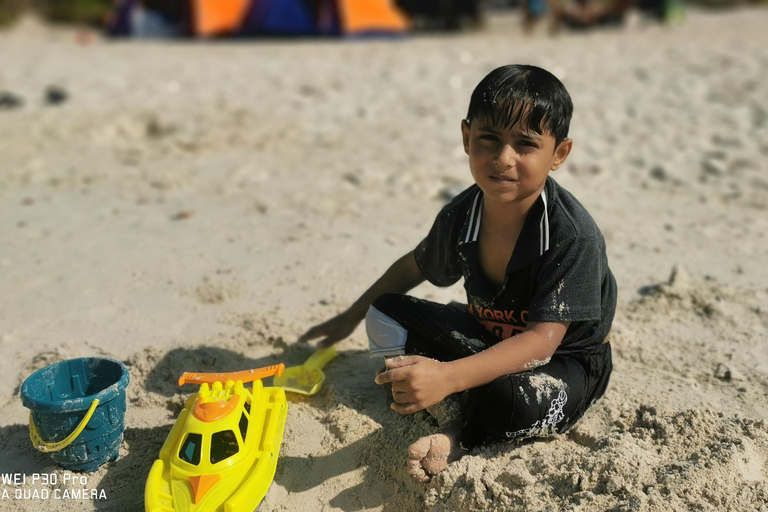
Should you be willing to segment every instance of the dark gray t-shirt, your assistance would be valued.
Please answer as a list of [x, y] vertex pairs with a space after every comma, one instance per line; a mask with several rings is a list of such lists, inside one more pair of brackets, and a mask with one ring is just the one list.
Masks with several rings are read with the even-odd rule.
[[479, 264], [477, 239], [482, 218], [483, 193], [475, 184], [457, 196], [439, 213], [428, 235], [415, 249], [416, 263], [426, 279], [437, 286], [450, 286], [463, 277], [470, 312], [501, 340], [525, 330], [528, 322], [571, 322], [558, 351], [566, 352], [589, 350], [601, 344], [609, 332], [615, 311], [617, 293], [615, 280], [608, 266], [604, 239], [596, 224], [584, 207], [552, 178], [548, 178], [544, 190], [529, 212], [506, 270], [504, 284], [497, 290], [489, 286]]

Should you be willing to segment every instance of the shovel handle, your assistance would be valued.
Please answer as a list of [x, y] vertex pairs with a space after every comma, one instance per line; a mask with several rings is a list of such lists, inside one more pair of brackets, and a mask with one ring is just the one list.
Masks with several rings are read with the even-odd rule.
[[285, 367], [281, 362], [280, 364], [256, 369], [225, 373], [201, 373], [185, 372], [179, 379], [180, 386], [187, 383], [198, 384], [206, 383], [211, 385], [215, 382], [219, 382], [223, 384], [228, 381], [240, 382], [245, 383], [276, 375], [281, 375]]
[[303, 365], [306, 371], [319, 370], [323, 368], [326, 364], [335, 358], [338, 354], [335, 346], [331, 346], [327, 348], [317, 350]]

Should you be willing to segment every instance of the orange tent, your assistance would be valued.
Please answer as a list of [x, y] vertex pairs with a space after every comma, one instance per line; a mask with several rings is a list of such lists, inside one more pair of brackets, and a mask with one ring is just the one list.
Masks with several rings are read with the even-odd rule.
[[410, 26], [406, 15], [399, 10], [391, 0], [336, 0], [339, 11], [340, 32], [344, 34], [353, 34], [377, 32], [398, 33], [406, 31]]
[[192, 0], [193, 11], [192, 28], [194, 34], [200, 36], [210, 36], [222, 34], [235, 33], [240, 29], [247, 11], [252, 3], [251, 0]]
[[[338, 17], [338, 33], [349, 35], [372, 33], [402, 33], [410, 28], [407, 16], [396, 7], [393, 0], [333, 0], [331, 4]], [[254, 0], [192, 0], [193, 12], [193, 34], [200, 36], [211, 36], [220, 34], [235, 33], [241, 28], [244, 19]]]
[[266, 34], [289, 35], [308, 35], [312, 34], [350, 36], [383, 35], [401, 35], [410, 28], [408, 18], [396, 5], [395, 0], [163, 0], [181, 8], [169, 10], [159, 8], [148, 0], [115, 0], [115, 7], [107, 23], [107, 29], [112, 35], [119, 36], [167, 37], [171, 35], [190, 35], [199, 37], [232, 36], [249, 36]]

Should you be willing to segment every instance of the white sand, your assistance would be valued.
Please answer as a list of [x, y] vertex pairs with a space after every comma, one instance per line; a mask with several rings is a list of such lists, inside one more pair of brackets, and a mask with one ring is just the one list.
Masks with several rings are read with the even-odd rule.
[[[362, 329], [339, 346], [343, 354], [326, 368], [327, 384], [317, 396], [291, 402], [277, 477], [265, 500], [265, 510], [583, 510], [765, 510], [768, 499], [768, 269], [768, 48], [768, 11], [747, 10], [716, 14], [692, 12], [682, 27], [635, 26], [626, 30], [523, 39], [513, 18], [494, 18], [484, 32], [389, 41], [262, 42], [238, 44], [76, 43], [72, 32], [27, 24], [0, 36], [0, 87], [25, 97], [24, 108], [0, 112], [0, 390], [0, 473], [56, 472], [48, 457], [32, 450], [17, 386], [35, 369], [68, 357], [103, 354], [129, 362], [132, 376], [122, 457], [89, 477], [88, 486], [106, 490], [107, 501], [0, 501], [0, 510], [141, 510], [145, 477], [186, 395], [173, 383], [183, 371], [223, 371], [303, 361], [311, 351], [292, 343], [301, 332], [344, 308], [397, 257], [416, 246], [442, 205], [441, 192], [470, 184], [459, 128], [473, 85], [495, 65], [528, 61], [556, 72], [575, 100], [574, 153], [555, 177], [587, 206], [603, 230], [620, 292], [613, 337], [615, 371], [608, 392], [571, 432], [553, 439], [488, 446], [474, 451], [427, 485], [415, 484], [405, 473], [406, 447], [436, 426], [425, 413], [403, 418], [389, 409], [385, 391], [372, 382], [379, 363], [368, 358]], [[43, 92], [50, 83], [67, 88], [71, 98], [59, 107], [43, 106]], [[414, 293], [437, 301], [462, 300], [461, 286], [441, 291], [424, 285]]]

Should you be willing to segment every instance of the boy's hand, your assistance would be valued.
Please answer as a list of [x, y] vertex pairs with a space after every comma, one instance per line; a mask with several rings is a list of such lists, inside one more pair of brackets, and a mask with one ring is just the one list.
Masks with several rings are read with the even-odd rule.
[[385, 360], [388, 370], [376, 376], [375, 380], [376, 384], [392, 383], [392, 391], [395, 402], [391, 407], [396, 411], [402, 414], [411, 414], [424, 409], [439, 402], [454, 391], [451, 387], [451, 380], [447, 371], [450, 367], [448, 363], [444, 363], [421, 356], [402, 356]]
[[298, 342], [305, 343], [313, 339], [324, 337], [317, 345], [320, 348], [326, 348], [349, 336], [361, 321], [355, 317], [348, 311], [347, 311], [321, 324], [312, 327], [298, 339]]

